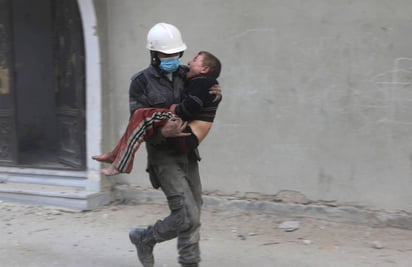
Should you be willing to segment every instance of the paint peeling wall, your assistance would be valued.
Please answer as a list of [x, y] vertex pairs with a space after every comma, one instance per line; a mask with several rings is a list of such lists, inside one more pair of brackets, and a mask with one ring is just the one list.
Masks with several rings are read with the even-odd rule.
[[[118, 1], [95, 1], [99, 24], [98, 34], [105, 37], [102, 42], [103, 96], [104, 106], [103, 117], [105, 142], [103, 150], [109, 149], [124, 130], [128, 117], [128, 86], [132, 75], [149, 64], [149, 55], [145, 47], [146, 33], [151, 26], [160, 21], [172, 23], [179, 27], [189, 48], [182, 59], [186, 62], [199, 50], [209, 50], [222, 60], [223, 70], [220, 80], [225, 94], [213, 129], [200, 148], [203, 159], [200, 164], [205, 190], [232, 193], [258, 192], [264, 194], [275, 194], [282, 190], [299, 191], [311, 200], [320, 200], [378, 208], [412, 211], [412, 98], [412, 4], [406, 0], [363, 1], [295, 0], [250, 2], [237, 0], [219, 1], [144, 1], [122, 0]], [[141, 151], [137, 157], [133, 174], [119, 179], [145, 186], [149, 185], [145, 172], [145, 152]]]

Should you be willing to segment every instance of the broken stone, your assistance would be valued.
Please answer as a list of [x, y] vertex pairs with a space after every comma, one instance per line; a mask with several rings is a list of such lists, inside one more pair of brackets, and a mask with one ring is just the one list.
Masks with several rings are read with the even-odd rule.
[[60, 211], [56, 210], [50, 210], [46, 213], [49, 215], [62, 215], [62, 213]]
[[302, 241], [304, 245], [311, 245], [312, 243], [312, 241], [310, 240], [306, 240], [306, 239]]
[[300, 223], [297, 221], [284, 221], [286, 222], [282, 222], [279, 226], [278, 225], [279, 229], [285, 230], [286, 232], [290, 232], [295, 231], [300, 228]]
[[372, 243], [372, 247], [376, 249], [380, 249], [384, 248], [384, 247], [380, 241], [373, 241]]

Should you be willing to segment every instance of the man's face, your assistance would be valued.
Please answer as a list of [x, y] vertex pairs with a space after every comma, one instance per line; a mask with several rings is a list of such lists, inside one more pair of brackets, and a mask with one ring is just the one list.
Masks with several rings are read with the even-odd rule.
[[189, 79], [198, 75], [207, 73], [207, 66], [206, 68], [203, 64], [203, 55], [199, 54], [198, 54], [190, 61], [188, 63], [189, 70], [186, 75], [186, 78]]
[[169, 54], [161, 53], [163, 52], [159, 52], [157, 53], [159, 58], [164, 58], [175, 57], [180, 55], [180, 53]]

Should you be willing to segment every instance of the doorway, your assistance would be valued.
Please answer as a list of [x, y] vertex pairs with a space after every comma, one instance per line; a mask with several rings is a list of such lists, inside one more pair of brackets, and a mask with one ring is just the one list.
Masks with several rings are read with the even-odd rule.
[[0, 38], [1, 46], [6, 49], [0, 49], [0, 71], [5, 69], [9, 70], [7, 74], [0, 77], [0, 81], [4, 81], [8, 78], [8, 88], [2, 83], [0, 90], [0, 112], [4, 111], [0, 121], [6, 121], [9, 131], [0, 135], [0, 164], [24, 167], [54, 169], [68, 169], [83, 170], [85, 166], [85, 78], [83, 36], [82, 25], [77, 1], [67, 0], [38, 0], [34, 1], [16, 0], [0, 0], [3, 34]]

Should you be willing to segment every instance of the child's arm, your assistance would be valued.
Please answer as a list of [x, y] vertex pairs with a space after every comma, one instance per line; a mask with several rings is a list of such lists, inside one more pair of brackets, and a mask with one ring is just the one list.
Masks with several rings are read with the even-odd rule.
[[207, 77], [203, 77], [192, 80], [186, 89], [188, 93], [182, 100], [179, 104], [174, 107], [175, 114], [176, 114], [184, 120], [188, 121], [192, 120], [194, 116], [202, 110], [206, 103], [212, 102], [215, 98], [215, 95], [209, 93], [209, 89], [218, 82], [215, 79]]
[[175, 114], [177, 114], [175, 112], [177, 111], [175, 111], [177, 104], [172, 104], [169, 109], [170, 109], [171, 112]]

